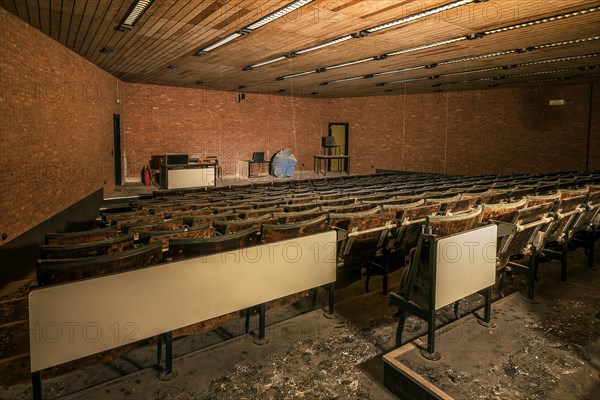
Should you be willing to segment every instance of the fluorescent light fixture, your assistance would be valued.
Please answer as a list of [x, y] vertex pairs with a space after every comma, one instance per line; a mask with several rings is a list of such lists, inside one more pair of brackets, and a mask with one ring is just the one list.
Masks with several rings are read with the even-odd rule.
[[282, 56], [281, 57], [277, 57], [273, 59], [251, 65], [250, 65], [248, 69], [256, 68], [259, 67], [273, 63], [286, 59], [288, 57]]
[[438, 62], [438, 65], [446, 65], [463, 62], [469, 61], [478, 60], [494, 57], [515, 53], [517, 51], [515, 50], [510, 50], [506, 51], [503, 51], [491, 53], [475, 56], [456, 59], [440, 62]]
[[138, 0], [133, 3], [118, 26], [117, 29], [121, 31], [127, 31], [131, 30], [133, 26], [139, 19], [147, 9], [153, 2], [155, 0]]
[[316, 70], [309, 70], [311, 71], [307, 71], [299, 73], [288, 75], [278, 78], [276, 79], [279, 80], [288, 79], [302, 76], [307, 75], [314, 73], [316, 73]]
[[583, 38], [570, 40], [566, 41], [552, 43], [535, 46], [531, 48], [536, 49], [550, 48], [559, 46], [575, 44], [598, 40], [600, 39], [600, 36], [593, 36], [591, 37]]
[[399, 73], [405, 72], [422, 69], [426, 68], [426, 66], [419, 66], [415, 67], [412, 67], [401, 69], [376, 73], [372, 74], [375, 76], [381, 76]]
[[590, 54], [582, 55], [578, 56], [574, 56], [561, 58], [544, 60], [530, 62], [517, 64], [516, 66], [518, 67], [527, 66], [539, 65], [557, 62], [570, 61], [590, 58], [600, 56], [600, 53], [592, 53]]
[[377, 32], [381, 30], [386, 29], [402, 24], [410, 22], [443, 12], [458, 7], [471, 3], [478, 2], [477, 0], [459, 0], [442, 6], [433, 8], [425, 11], [414, 14], [367, 29], [365, 31], [369, 33]]
[[452, 73], [443, 74], [442, 77], [455, 76], [465, 75], [468, 74], [484, 72], [492, 71], [501, 70], [504, 68], [502, 67], [491, 67], [489, 68], [480, 69], [474, 70], [464, 71]]
[[278, 19], [310, 3], [315, 0], [297, 0], [281, 8], [246, 27], [246, 28], [250, 30], [254, 30]]
[[358, 64], [374, 60], [376, 58], [372, 57], [368, 57], [370, 58], [366, 58], [358, 60], [348, 62], [334, 65], [332, 66], [325, 67], [325, 70], [335, 69]]
[[600, 6], [596, 6], [585, 9], [574, 11], [556, 15], [522, 23], [503, 27], [483, 32], [484, 35], [486, 35], [503, 32], [526, 27], [532, 26], [554, 21], [594, 12], [600, 10]]
[[300, 50], [293, 52], [297, 54], [302, 54], [317, 50], [326, 47], [352, 39], [354, 37], [351, 35], [347, 35], [327, 42]]
[[202, 52], [208, 52], [229, 42], [243, 35], [241, 34], [243, 33], [236, 32], [218, 41], [207, 47], [201, 49]]
[[339, 83], [356, 80], [362, 79], [365, 77], [361, 75], [362, 76], [357, 76], [346, 78], [330, 81], [328, 82], [331, 83]]
[[435, 47], [448, 44], [454, 43], [459, 41], [466, 40], [465, 36], [461, 37], [431, 43], [427, 44], [418, 46], [397, 51], [386, 53], [387, 56], [393, 56], [403, 54]]
[[431, 79], [428, 77], [423, 77], [421, 78], [415, 78], [403, 80], [399, 80], [388, 82], [387, 81], [386, 85], [390, 84], [394, 84], [405, 83], [421, 81]]

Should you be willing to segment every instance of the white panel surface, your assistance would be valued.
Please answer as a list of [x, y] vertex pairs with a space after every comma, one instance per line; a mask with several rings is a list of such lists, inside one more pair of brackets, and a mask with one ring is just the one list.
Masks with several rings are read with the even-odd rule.
[[168, 189], [173, 189], [195, 187], [214, 186], [215, 178], [215, 168], [184, 168], [182, 169], [168, 169], [167, 173], [168, 175]]
[[30, 352], [32, 373], [37, 371], [212, 318], [336, 281], [336, 232], [330, 232], [235, 251], [155, 266], [143, 269], [34, 290], [29, 295]]
[[496, 259], [497, 227], [494, 223], [487, 226], [437, 240], [436, 298], [435, 309], [440, 308], [464, 297], [495, 284]]

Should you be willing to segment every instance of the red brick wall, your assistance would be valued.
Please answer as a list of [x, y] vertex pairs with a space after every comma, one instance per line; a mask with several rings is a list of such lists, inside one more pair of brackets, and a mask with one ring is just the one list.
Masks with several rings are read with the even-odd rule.
[[[253, 151], [265, 150], [270, 154], [282, 148], [291, 148], [298, 159], [300, 170], [311, 170], [312, 156], [320, 151], [320, 137], [327, 134], [328, 122], [346, 122], [350, 124], [349, 153], [352, 158], [352, 173], [374, 172], [378, 168], [458, 174], [471, 174], [584, 170], [588, 130], [590, 85], [580, 85], [507, 89], [333, 99], [325, 100], [248, 94], [247, 99], [238, 104], [236, 93], [132, 84], [123, 84], [125, 150], [128, 178], [138, 180], [139, 171], [152, 154], [181, 151], [202, 155], [217, 155], [229, 175], [235, 174], [237, 160], [247, 159]], [[596, 118], [591, 145], [600, 146], [600, 122]], [[599, 168], [600, 157], [596, 153], [590, 155], [590, 168]], [[565, 106], [549, 106], [551, 99], [566, 99]], [[595, 109], [600, 103], [600, 91], [596, 89]]]
[[248, 160], [254, 151], [265, 151], [267, 158], [283, 148], [289, 148], [298, 160], [298, 169], [312, 169], [312, 156], [320, 151], [320, 137], [325, 134], [327, 128], [321, 115], [325, 102], [313, 99], [268, 95], [246, 94], [246, 100], [239, 101], [236, 93], [228, 92], [134, 84], [122, 84], [124, 144], [128, 180], [139, 180], [141, 168], [147, 164], [151, 155], [169, 152], [183, 152], [200, 156], [216, 155], [226, 175], [236, 175], [239, 160]]
[[591, 91], [591, 94], [593, 98], [592, 103], [592, 107], [590, 108], [591, 114], [591, 133], [590, 140], [589, 163], [589, 171], [600, 170], [600, 84], [594, 84]]
[[113, 113], [117, 110], [114, 99], [116, 79], [0, 7], [0, 122], [0, 211], [0, 233], [8, 234], [7, 242], [98, 189], [104, 187], [106, 193], [114, 188], [113, 155]]
[[[370, 172], [372, 164], [376, 168], [460, 174], [474, 174], [573, 170], [584, 171], [589, 115], [589, 85], [562, 86], [487, 90], [337, 99], [328, 101], [324, 121], [350, 122], [350, 152], [354, 172]], [[596, 115], [592, 143], [597, 150], [600, 143], [600, 122]], [[590, 168], [600, 162], [599, 151], [592, 150]], [[568, 103], [563, 106], [549, 106], [550, 99], [565, 99]], [[594, 109], [600, 114], [600, 91], [596, 89]]]

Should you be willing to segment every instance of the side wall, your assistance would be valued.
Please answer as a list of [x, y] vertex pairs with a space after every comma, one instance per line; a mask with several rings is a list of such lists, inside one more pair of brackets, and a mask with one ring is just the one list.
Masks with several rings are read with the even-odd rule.
[[270, 95], [247, 94], [246, 99], [238, 102], [237, 93], [139, 84], [122, 84], [123, 105], [123, 128], [126, 169], [126, 177], [130, 180], [140, 180], [140, 171], [149, 161], [151, 155], [169, 152], [182, 152], [201, 157], [216, 155], [225, 175], [247, 176], [247, 164], [239, 161], [250, 159], [254, 151], [264, 151], [267, 159], [276, 152], [288, 147], [298, 160], [298, 170], [312, 170], [312, 156], [320, 151], [320, 136], [326, 135], [327, 124], [322, 115], [326, 102], [314, 99], [298, 98]]
[[[371, 172], [374, 168], [459, 174], [474, 174], [526, 172], [546, 172], [564, 170], [585, 171], [590, 107], [590, 85], [566, 85], [505, 89], [403, 95], [384, 97], [331, 99], [325, 119], [350, 122], [350, 152], [356, 172]], [[600, 141], [600, 92], [596, 87], [590, 151], [589, 170], [600, 168], [600, 158], [598, 148]], [[566, 99], [566, 106], [549, 106], [549, 100]]]
[[114, 99], [118, 80], [0, 7], [0, 122], [0, 233], [6, 235], [5, 243], [101, 188], [106, 192], [114, 189], [113, 134], [113, 113], [119, 113]]
[[[310, 171], [312, 167], [312, 156], [320, 152], [320, 137], [327, 134], [328, 122], [348, 122], [350, 126], [349, 151], [353, 173], [369, 173], [378, 168], [456, 174], [474, 174], [526, 172], [547, 172], [563, 170], [585, 171], [591, 109], [593, 114], [589, 154], [589, 170], [600, 168], [600, 119], [600, 90], [594, 86], [594, 100], [590, 108], [591, 85], [570, 85], [387, 96], [332, 99], [313, 99], [247, 94], [246, 99], [238, 102], [236, 93], [135, 84], [123, 84], [125, 152], [128, 180], [139, 180], [141, 168], [148, 163], [151, 154], [170, 152], [186, 152], [197, 155], [218, 155], [227, 176], [239, 172], [238, 161], [248, 159], [254, 151], [267, 151], [269, 156], [283, 148], [290, 148], [299, 160], [299, 170]], [[549, 100], [566, 99], [566, 106], [549, 106]]]

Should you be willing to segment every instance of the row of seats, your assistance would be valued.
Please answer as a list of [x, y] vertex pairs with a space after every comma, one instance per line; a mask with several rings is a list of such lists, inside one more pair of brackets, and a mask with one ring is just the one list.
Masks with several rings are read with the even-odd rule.
[[[517, 210], [543, 203], [553, 202], [550, 212], [558, 212], [558, 199], [562, 213], [566, 197], [576, 197], [569, 204], [594, 202], [598, 199], [586, 193], [597, 175], [563, 175], [537, 177], [530, 176], [453, 178], [387, 175], [293, 183], [286, 186], [232, 187], [220, 191], [175, 193], [165, 196], [131, 202], [125, 207], [128, 211], [104, 212], [102, 218], [103, 228], [87, 232], [47, 235], [47, 243], [42, 249], [42, 259], [38, 265], [38, 280], [40, 285], [63, 282], [122, 270], [87, 268], [85, 272], [73, 272], [73, 268], [58, 268], [61, 259], [104, 256], [108, 260], [132, 257], [134, 253], [155, 251], [145, 246], [159, 242], [167, 257], [157, 256], [151, 260], [173, 260], [217, 250], [210, 250], [211, 244], [219, 249], [235, 248], [232, 243], [242, 240], [238, 236], [219, 238], [252, 229], [256, 237], [247, 244], [277, 240], [332, 228], [350, 233], [340, 247], [340, 266], [349, 266], [358, 260], [358, 266], [382, 251], [406, 256], [416, 242], [422, 222], [474, 211], [476, 206], [482, 206], [476, 217], [479, 224], [492, 220], [514, 221]], [[510, 247], [507, 239], [500, 249], [506, 248], [499, 258], [499, 269], [503, 269], [517, 248], [518, 238], [512, 238]], [[561, 229], [553, 225], [554, 236], [564, 231], [566, 224], [563, 220]], [[82, 262], [97, 263], [103, 260], [89, 259]], [[120, 262], [118, 266], [128, 268], [131, 264]], [[171, 249], [170, 243], [177, 243], [177, 250]], [[466, 223], [456, 223], [464, 231]], [[201, 251], [191, 250], [195, 247], [205, 248]], [[570, 189], [556, 190], [569, 185]]]

